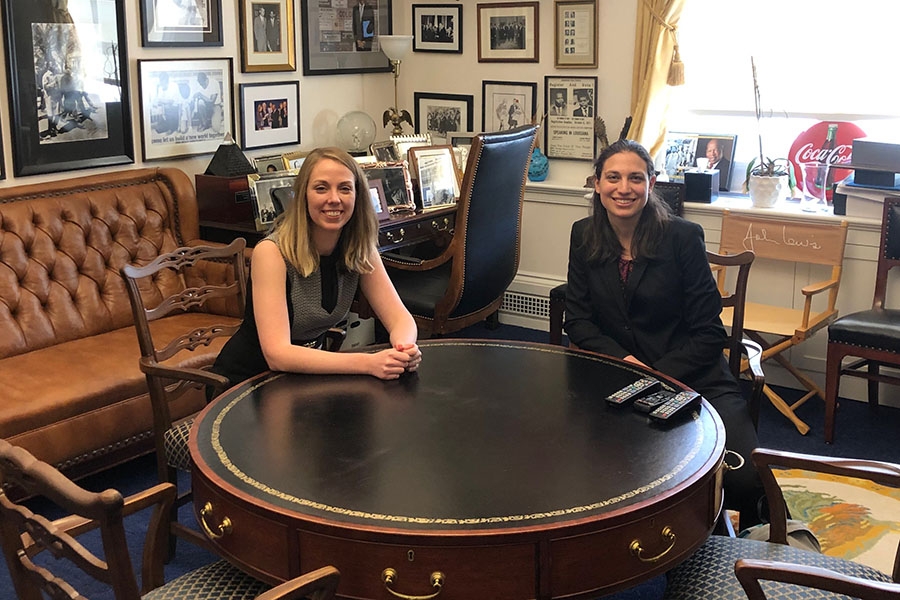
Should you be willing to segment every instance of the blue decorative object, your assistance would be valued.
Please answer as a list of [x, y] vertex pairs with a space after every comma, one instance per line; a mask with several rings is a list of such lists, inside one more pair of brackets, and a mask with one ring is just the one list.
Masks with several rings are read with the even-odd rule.
[[528, 172], [528, 177], [530, 181], [543, 181], [547, 178], [549, 171], [549, 162], [546, 156], [541, 152], [540, 148], [536, 147], [533, 150]]

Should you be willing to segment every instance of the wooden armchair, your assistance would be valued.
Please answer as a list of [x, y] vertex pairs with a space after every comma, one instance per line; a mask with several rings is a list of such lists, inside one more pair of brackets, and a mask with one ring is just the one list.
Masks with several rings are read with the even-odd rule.
[[[828, 328], [828, 344], [826, 370], [826, 388], [825, 441], [831, 443], [834, 437], [835, 419], [841, 377], [845, 375], [866, 379], [868, 383], [868, 401], [871, 409], [878, 409], [879, 383], [900, 384], [900, 377], [882, 372], [881, 367], [900, 368], [900, 310], [887, 308], [886, 301], [889, 271], [900, 264], [900, 197], [885, 198], [874, 295], [871, 309], [854, 313], [838, 318]], [[843, 362], [846, 357], [857, 358], [844, 367]]]
[[[822, 568], [847, 576], [879, 582], [900, 582], [900, 547], [896, 554], [892, 574], [888, 575], [866, 565], [789, 545], [787, 533], [787, 511], [783, 493], [776, 479], [777, 469], [798, 469], [828, 474], [837, 478], [863, 479], [896, 489], [900, 488], [900, 465], [875, 461], [835, 458], [778, 451], [759, 448], [752, 453], [752, 460], [761, 477], [770, 509], [769, 541], [715, 535], [710, 537], [698, 551], [687, 560], [670, 571], [665, 596], [669, 600], [686, 600], [715, 598], [719, 600], [745, 600], [744, 592], [735, 575], [734, 564], [739, 559], [756, 559], [785, 562], [797, 565]], [[860, 511], [861, 521], [868, 518], [866, 511]]]
[[[900, 600], [900, 584], [879, 582], [845, 575], [826, 569], [773, 561], [741, 559], [735, 563], [734, 571], [749, 600], [765, 600], [769, 598], [781, 598], [783, 593], [789, 593], [791, 598], [801, 600], [806, 597], [821, 599], [825, 596], [813, 590], [830, 591], [834, 598], [850, 596], [862, 600]], [[764, 591], [759, 581], [777, 582], [807, 589], [803, 590], [778, 586], [770, 588], [768, 596]]]
[[[146, 376], [152, 407], [157, 466], [159, 481], [177, 484], [177, 470], [189, 471], [191, 466], [187, 443], [193, 417], [174, 424], [169, 406], [190, 390], [210, 385], [218, 394], [228, 386], [228, 379], [209, 370], [225, 342], [239, 328], [243, 314], [247, 285], [243, 237], [224, 247], [201, 246], [183, 247], [162, 255], [144, 266], [126, 265], [121, 270], [128, 292], [141, 353], [140, 366]], [[205, 547], [208, 541], [202, 534], [177, 522], [177, 508], [191, 500], [189, 490], [178, 495], [170, 516], [172, 533]]]
[[[754, 286], [757, 275], [751, 279], [744, 316], [744, 333], [763, 347], [762, 361], [773, 359], [795, 377], [809, 392], [790, 405], [767, 385], [762, 391], [778, 410], [793, 422], [800, 433], [805, 434], [810, 428], [793, 412], [815, 394], [825, 400], [825, 392], [786, 358], [785, 352], [805, 341], [836, 318], [837, 312], [835, 306], [840, 283], [848, 222], [811, 222], [782, 217], [745, 213], [737, 214], [727, 210], [723, 212], [720, 254], [735, 254], [748, 250], [754, 251], [757, 260], [777, 261], [792, 281], [799, 276], [799, 269], [809, 271], [812, 282], [802, 285], [789, 306], [752, 300], [756, 298], [768, 300], [773, 296], [773, 282], [771, 278]], [[728, 308], [722, 312], [723, 323], [730, 326], [732, 313]], [[816, 281], [816, 270], [825, 267], [828, 272], [826, 278]]]
[[478, 134], [473, 140], [458, 204], [453, 237], [449, 245], [438, 257], [426, 260], [390, 254], [382, 255], [389, 275], [400, 297], [415, 319], [422, 337], [451, 333], [483, 320], [497, 312], [502, 303], [505, 292], [517, 273], [520, 251], [522, 207], [528, 167], [537, 132], [537, 126], [526, 126], [508, 131]]
[[[110, 489], [97, 493], [83, 489], [50, 465], [38, 460], [25, 450], [0, 439], [0, 483], [13, 483], [35, 496], [42, 496], [70, 515], [54, 520], [35, 513], [25, 506], [14, 502], [0, 490], [0, 540], [17, 597], [21, 600], [40, 600], [44, 594], [51, 598], [83, 598], [71, 585], [54, 572], [63, 559], [110, 588], [116, 600], [137, 600], [143, 596], [147, 600], [203, 598], [237, 600], [292, 600], [309, 596], [321, 600], [333, 598], [339, 579], [339, 572], [332, 567], [325, 567], [275, 587], [251, 577], [225, 561], [216, 561], [164, 584], [163, 567], [169, 531], [167, 520], [176, 495], [175, 487], [168, 482], [125, 498], [116, 490]], [[133, 569], [126, 541], [124, 517], [142, 510], [152, 510], [142, 554], [140, 591]], [[77, 536], [97, 528], [100, 533], [102, 556], [97, 556], [76, 540]], [[41, 560], [50, 555], [57, 560]]]

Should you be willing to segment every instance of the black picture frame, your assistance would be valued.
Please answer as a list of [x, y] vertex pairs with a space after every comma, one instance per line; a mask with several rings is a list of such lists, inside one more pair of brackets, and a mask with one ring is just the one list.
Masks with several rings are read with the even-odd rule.
[[[241, 143], [245, 150], [296, 144], [300, 144], [300, 94], [298, 80], [270, 83], [243, 83], [239, 85], [241, 114]], [[264, 114], [259, 114], [262, 105]]]
[[[300, 1], [302, 16], [303, 75], [308, 76], [359, 73], [392, 72], [389, 61], [378, 45], [378, 35], [392, 35], [392, 11], [391, 0], [365, 0], [368, 4], [373, 5], [373, 17], [374, 31], [370, 30], [363, 32], [363, 38], [357, 41], [355, 29], [343, 29], [347, 23], [354, 24], [352, 2], [345, 8], [321, 8], [318, 2]], [[323, 10], [331, 11], [328, 19], [323, 19]], [[333, 29], [327, 30], [322, 28], [323, 23], [329, 23]], [[358, 44], [368, 49], [355, 51]]]
[[[49, 0], [3, 0], [14, 176], [21, 176], [133, 163], [134, 153], [130, 106], [124, 0], [115, 0], [103, 4], [96, 13], [92, 0], [69, 0], [67, 8], [55, 9]], [[95, 22], [99, 37], [81, 39], [73, 22], [72, 14], [78, 15], [80, 23]], [[70, 91], [65, 110], [62, 88], [74, 82], [77, 96]]]
[[412, 14], [413, 52], [437, 52], [462, 54], [463, 50], [463, 9], [462, 5], [446, 4], [412, 4]]
[[223, 46], [222, 27], [222, 13], [221, 0], [207, 0], [192, 5], [194, 9], [201, 8], [197, 13], [188, 8], [183, 8], [177, 3], [170, 0], [140, 0], [142, 47], [162, 47]]
[[456, 132], [468, 132], [473, 130], [473, 113], [474, 99], [473, 95], [450, 94], [423, 92], [414, 92], [414, 103], [415, 109], [414, 123], [415, 131], [421, 133], [427, 133], [434, 137], [446, 138], [449, 133]]
[[594, 160], [597, 153], [597, 140], [594, 127], [597, 114], [598, 76], [544, 76], [544, 103], [546, 114], [544, 125], [544, 153], [549, 158], [580, 160]]
[[670, 181], [684, 181], [684, 171], [695, 169], [704, 169], [705, 165], [698, 162], [698, 159], [706, 159], [706, 151], [711, 141], [715, 139], [717, 144], [721, 149], [721, 156], [719, 166], [719, 191], [728, 191], [730, 180], [734, 171], [734, 159], [737, 138], [737, 134], [715, 134], [691, 132], [677, 132], [673, 131], [667, 133], [664, 144], [656, 160], [657, 169], [661, 172], [665, 171]]

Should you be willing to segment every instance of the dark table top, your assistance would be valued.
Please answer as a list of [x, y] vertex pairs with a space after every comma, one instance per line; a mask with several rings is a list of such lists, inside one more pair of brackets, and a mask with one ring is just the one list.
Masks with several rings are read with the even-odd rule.
[[[688, 482], [703, 467], [721, 456], [725, 433], [718, 415], [704, 402], [700, 410], [670, 426], [660, 427], [630, 408], [610, 408], [604, 396], [647, 374], [640, 368], [599, 355], [552, 346], [514, 342], [441, 340], [421, 342], [424, 359], [419, 372], [388, 383], [369, 376], [332, 376], [267, 373], [235, 387], [212, 403], [196, 421], [194, 452], [210, 475], [278, 511], [295, 511], [313, 519], [356, 526], [410, 530], [485, 531], [548, 525], [605, 514], [663, 496]], [[680, 389], [675, 382], [663, 380], [668, 389]]]

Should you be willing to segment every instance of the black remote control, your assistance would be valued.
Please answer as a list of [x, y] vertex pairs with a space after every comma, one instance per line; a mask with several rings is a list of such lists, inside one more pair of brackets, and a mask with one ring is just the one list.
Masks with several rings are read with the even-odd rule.
[[701, 397], [698, 393], [686, 390], [678, 393], [665, 403], [657, 408], [649, 415], [652, 420], [659, 422], [665, 422], [670, 420], [679, 415], [685, 414], [699, 404]]
[[661, 382], [655, 378], [647, 377], [638, 380], [606, 397], [606, 400], [610, 405], [619, 406], [623, 405], [644, 395], [651, 393], [660, 387]]
[[661, 390], [639, 399], [634, 403], [633, 407], [637, 412], [649, 413], [651, 412], [674, 397], [674, 393], [670, 391]]

